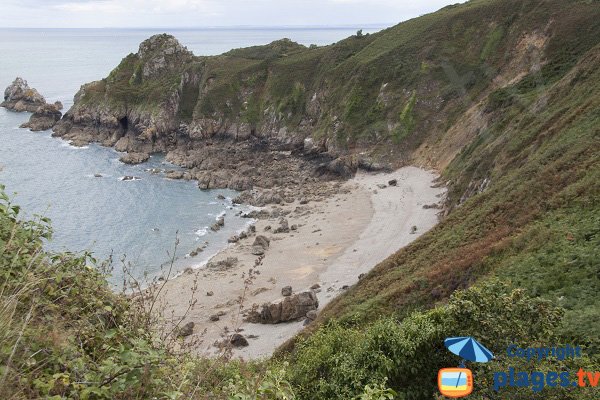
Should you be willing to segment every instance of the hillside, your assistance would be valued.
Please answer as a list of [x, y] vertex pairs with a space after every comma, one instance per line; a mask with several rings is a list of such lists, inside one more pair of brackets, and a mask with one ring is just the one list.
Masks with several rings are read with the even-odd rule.
[[[473, 335], [483, 340], [498, 357], [495, 366], [472, 367], [482, 380], [473, 398], [593, 399], [598, 389], [532, 391], [529, 387], [499, 394], [491, 390], [492, 372], [513, 367], [528, 371], [599, 369], [600, 362], [600, 136], [600, 5], [599, 1], [513, 0], [472, 0], [400, 24], [373, 35], [351, 37], [328, 47], [308, 48], [286, 40], [211, 57], [194, 56], [168, 35], [155, 36], [141, 44], [139, 53], [128, 55], [106, 79], [82, 86], [73, 106], [55, 128], [55, 134], [68, 139], [97, 142], [131, 152], [164, 152], [199, 176], [216, 172], [197, 161], [208, 142], [217, 157], [221, 146], [246, 159], [264, 146], [292, 150], [301, 171], [318, 176], [320, 162], [336, 175], [349, 176], [359, 167], [418, 165], [437, 169], [448, 189], [443, 221], [416, 241], [387, 259], [326, 307], [301, 336], [284, 346], [273, 360], [252, 364], [239, 363], [213, 364], [174, 355], [147, 336], [146, 326], [134, 318], [115, 327], [107, 323], [82, 326], [71, 312], [48, 314], [84, 336], [91, 345], [80, 352], [75, 339], [54, 338], [54, 349], [69, 348], [74, 362], [51, 358], [69, 378], [69, 383], [48, 383], [49, 371], [36, 385], [19, 382], [19, 373], [39, 381], [41, 372], [26, 361], [44, 339], [37, 330], [25, 338], [28, 348], [10, 355], [21, 339], [17, 328], [6, 331], [13, 343], [3, 354], [3, 365], [17, 364], [9, 375], [22, 397], [60, 393], [76, 398], [87, 386], [74, 386], [72, 377], [85, 370], [102, 383], [92, 398], [141, 398], [155, 392], [161, 397], [209, 398], [348, 399], [383, 399], [394, 390], [400, 399], [434, 399], [436, 370], [454, 363], [443, 349], [443, 337]], [[526, 364], [502, 355], [509, 343], [536, 347], [570, 343], [584, 346], [585, 359]], [[18, 261], [27, 280], [28, 254], [39, 254], [38, 244], [24, 251], [6, 250], [12, 231], [27, 232], [27, 226], [15, 228], [17, 218], [5, 207], [2, 223], [3, 267]], [[100, 286], [101, 278], [60, 288], [68, 295]], [[100, 293], [112, 310], [130, 310], [102, 286]], [[230, 163], [218, 167], [230, 174], [217, 185], [232, 187], [239, 178]], [[259, 175], [248, 174], [242, 188], [264, 187]], [[41, 264], [46, 273], [52, 262], [73, 264], [73, 258], [49, 258]], [[137, 392], [116, 395], [132, 381]], [[19, 313], [28, 321], [27, 304]], [[87, 263], [76, 259], [77, 272]], [[35, 244], [44, 232], [35, 230]], [[156, 360], [168, 353], [167, 362]], [[115, 353], [115, 339], [122, 347]]]

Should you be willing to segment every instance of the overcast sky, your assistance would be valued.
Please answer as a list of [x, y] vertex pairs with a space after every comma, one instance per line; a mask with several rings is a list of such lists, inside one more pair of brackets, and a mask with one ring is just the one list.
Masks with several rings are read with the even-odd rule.
[[0, 0], [0, 27], [89, 27], [93, 28], [110, 27], [165, 27], [176, 28], [250, 25], [251, 26], [278, 26], [301, 25], [356, 26], [371, 24], [392, 24], [465, 0], [252, 0]]

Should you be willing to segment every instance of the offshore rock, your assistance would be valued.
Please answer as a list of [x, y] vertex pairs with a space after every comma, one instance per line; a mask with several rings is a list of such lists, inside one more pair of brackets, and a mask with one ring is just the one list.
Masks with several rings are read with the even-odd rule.
[[120, 161], [126, 164], [139, 164], [145, 162], [150, 158], [149, 154], [145, 153], [127, 153], [119, 158]]
[[26, 80], [18, 77], [5, 89], [4, 96], [4, 101], [0, 105], [1, 106], [13, 111], [20, 112], [27, 111], [33, 113], [37, 111], [40, 106], [46, 105], [46, 102], [43, 96], [34, 88], [30, 88]]
[[22, 128], [28, 128], [32, 131], [42, 131], [50, 129], [60, 120], [62, 113], [59, 111], [62, 106], [59, 101], [54, 104], [44, 104], [38, 107], [34, 113], [31, 116], [28, 122], [25, 123], [20, 126]]

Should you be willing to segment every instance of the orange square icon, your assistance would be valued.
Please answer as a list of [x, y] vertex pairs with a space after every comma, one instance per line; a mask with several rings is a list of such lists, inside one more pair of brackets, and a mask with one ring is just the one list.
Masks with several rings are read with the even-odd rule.
[[438, 387], [442, 395], [452, 398], [458, 398], [468, 396], [473, 391], [473, 378], [471, 370], [464, 368], [445, 368], [438, 371]]

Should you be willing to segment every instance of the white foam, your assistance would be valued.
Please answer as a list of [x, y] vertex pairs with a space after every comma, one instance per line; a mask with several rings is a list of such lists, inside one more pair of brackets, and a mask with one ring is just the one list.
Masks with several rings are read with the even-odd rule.
[[123, 176], [118, 179], [121, 181], [134, 181], [141, 180], [141, 178], [137, 177], [132, 177], [134, 178], [130, 179], [125, 180], [125, 178], [127, 177]]

